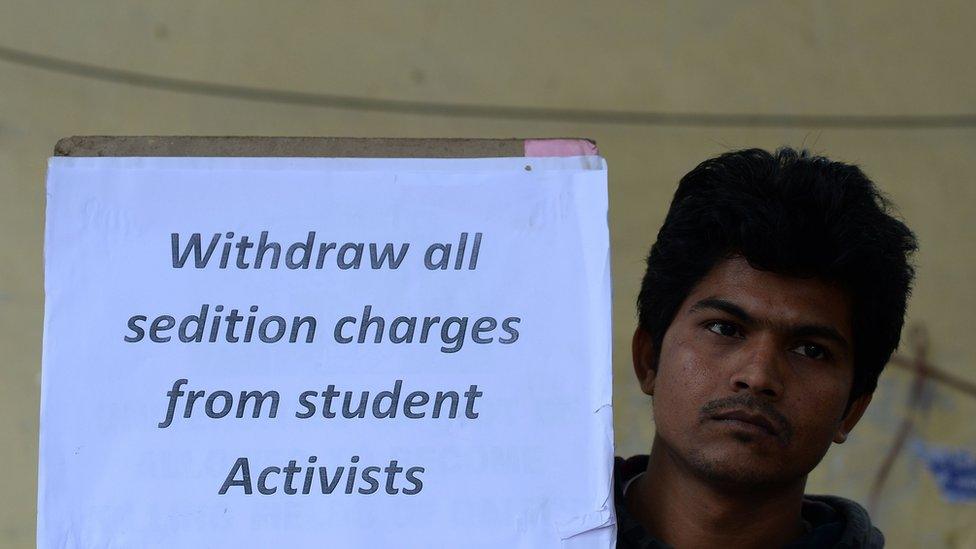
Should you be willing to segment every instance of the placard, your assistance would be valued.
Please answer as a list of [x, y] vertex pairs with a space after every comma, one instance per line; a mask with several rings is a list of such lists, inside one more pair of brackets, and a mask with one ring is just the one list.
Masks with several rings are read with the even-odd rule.
[[411, 159], [298, 158], [51, 158], [48, 171], [38, 547], [610, 547], [613, 535], [610, 345], [610, 285], [605, 162], [597, 156], [559, 158]]

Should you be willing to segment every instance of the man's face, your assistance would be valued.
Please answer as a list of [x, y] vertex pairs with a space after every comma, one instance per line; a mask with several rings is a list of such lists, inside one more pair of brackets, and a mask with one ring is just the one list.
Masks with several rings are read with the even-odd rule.
[[670, 456], [702, 478], [732, 487], [790, 483], [804, 477], [822, 458], [832, 441], [842, 442], [870, 400], [870, 394], [858, 399], [844, 416], [853, 377], [851, 310], [849, 298], [843, 290], [818, 279], [799, 279], [753, 269], [743, 258], [732, 258], [718, 263], [687, 296], [665, 334], [655, 369], [653, 344], [650, 335], [638, 329], [634, 344], [635, 367], [643, 390], [652, 395], [656, 433]]

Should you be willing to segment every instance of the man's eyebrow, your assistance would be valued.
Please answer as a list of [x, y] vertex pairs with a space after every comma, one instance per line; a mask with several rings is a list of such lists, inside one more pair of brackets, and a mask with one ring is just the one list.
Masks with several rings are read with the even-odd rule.
[[826, 339], [831, 340], [845, 348], [850, 348], [849, 342], [834, 328], [830, 326], [818, 325], [803, 325], [793, 329], [791, 333], [796, 337], [820, 337]]
[[[744, 323], [751, 324], [757, 323], [759, 321], [738, 305], [725, 299], [717, 298], [707, 298], [696, 302], [690, 309], [691, 313], [706, 309], [718, 310], [734, 316]], [[842, 336], [838, 330], [831, 326], [816, 324], [805, 324], [796, 326], [788, 326], [787, 329], [793, 337], [819, 337], [833, 341], [846, 349], [850, 347], [850, 343]]]
[[690, 308], [690, 312], [696, 312], [703, 309], [712, 309], [722, 311], [736, 317], [742, 321], [748, 323], [754, 323], [755, 319], [741, 307], [729, 301], [718, 298], [706, 298], [697, 302]]

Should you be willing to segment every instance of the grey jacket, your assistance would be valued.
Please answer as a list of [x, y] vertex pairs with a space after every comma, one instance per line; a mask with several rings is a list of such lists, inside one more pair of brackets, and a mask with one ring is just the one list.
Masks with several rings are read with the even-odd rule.
[[[846, 549], [879, 548], [884, 547], [884, 538], [880, 531], [871, 524], [870, 517], [863, 507], [852, 501], [840, 497], [806, 495], [803, 500], [801, 514], [808, 532], [802, 537], [787, 545], [786, 549], [836, 548]], [[623, 488], [627, 482], [646, 470], [648, 456], [642, 455], [626, 459], [616, 458], [614, 470], [615, 500], [618, 533], [617, 549], [667, 549], [669, 545], [645, 532], [641, 525], [627, 511], [623, 496]]]

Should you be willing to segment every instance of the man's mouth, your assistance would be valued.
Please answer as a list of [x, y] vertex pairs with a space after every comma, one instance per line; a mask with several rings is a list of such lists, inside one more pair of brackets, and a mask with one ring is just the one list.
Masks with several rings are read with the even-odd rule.
[[742, 409], [737, 409], [720, 413], [712, 416], [711, 419], [735, 424], [749, 430], [781, 439], [780, 431], [771, 420], [764, 416], [764, 415]]
[[700, 409], [700, 421], [705, 422], [714, 422], [741, 435], [748, 435], [760, 438], [770, 436], [783, 446], [789, 445], [793, 435], [793, 429], [789, 420], [770, 403], [748, 394], [741, 394], [710, 401]]

